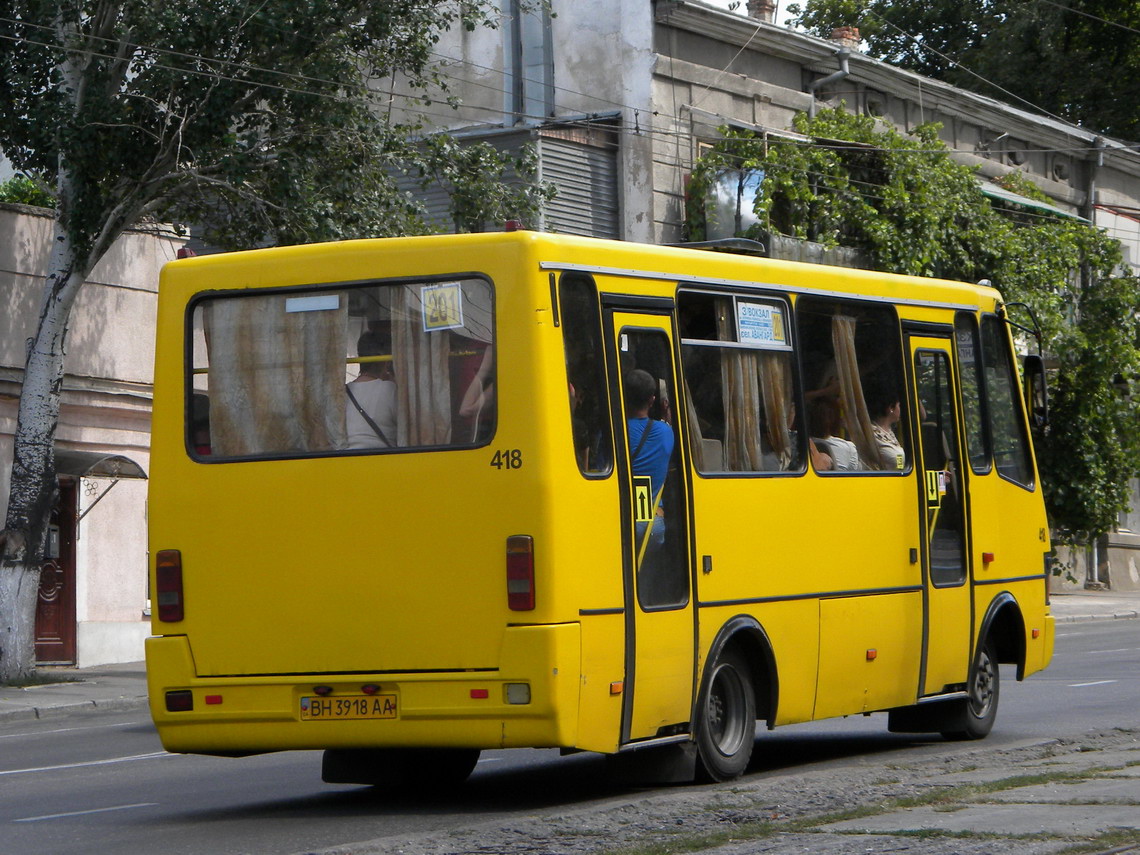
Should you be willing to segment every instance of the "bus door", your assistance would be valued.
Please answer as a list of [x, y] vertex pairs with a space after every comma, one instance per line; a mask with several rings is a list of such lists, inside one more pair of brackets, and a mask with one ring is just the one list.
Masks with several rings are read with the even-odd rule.
[[612, 310], [607, 313], [613, 350], [608, 364], [617, 368], [611, 407], [618, 444], [618, 472], [622, 486], [622, 530], [626, 633], [625, 679], [622, 722], [622, 742], [689, 733], [694, 685], [695, 651], [693, 603], [690, 592], [688, 491], [682, 457], [674, 350], [670, 315], [635, 314]]
[[915, 406], [918, 428], [916, 464], [921, 475], [921, 502], [924, 524], [925, 643], [921, 695], [929, 695], [965, 684], [970, 658], [972, 622], [970, 587], [967, 583], [967, 511], [960, 451], [958, 403], [950, 339], [911, 336], [909, 340], [913, 366]]

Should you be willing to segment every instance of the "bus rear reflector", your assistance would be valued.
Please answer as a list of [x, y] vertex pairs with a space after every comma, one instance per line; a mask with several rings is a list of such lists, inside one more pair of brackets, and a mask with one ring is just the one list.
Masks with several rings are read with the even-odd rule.
[[533, 537], [520, 535], [507, 537], [506, 554], [506, 565], [508, 604], [511, 611], [534, 610], [535, 604], [533, 542]]
[[176, 622], [184, 619], [183, 589], [181, 557], [179, 550], [162, 550], [157, 553], [156, 562], [156, 589], [159, 620], [166, 622]]

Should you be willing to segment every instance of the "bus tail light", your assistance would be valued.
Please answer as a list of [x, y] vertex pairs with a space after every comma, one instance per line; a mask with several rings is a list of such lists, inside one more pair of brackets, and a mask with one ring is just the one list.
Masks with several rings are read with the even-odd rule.
[[164, 622], [176, 622], [184, 619], [183, 589], [181, 557], [179, 550], [162, 550], [157, 553], [156, 562], [156, 589], [159, 619]]
[[167, 712], [177, 712], [192, 711], [194, 707], [193, 700], [193, 693], [189, 690], [174, 690], [165, 692], [165, 704]]
[[511, 610], [520, 611], [533, 610], [535, 606], [533, 540], [531, 536], [520, 535], [507, 537], [506, 556], [506, 565], [508, 605]]

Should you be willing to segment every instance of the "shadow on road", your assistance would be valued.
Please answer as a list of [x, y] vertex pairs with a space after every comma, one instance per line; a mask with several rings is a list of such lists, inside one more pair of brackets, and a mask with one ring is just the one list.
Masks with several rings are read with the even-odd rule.
[[[650, 788], [617, 783], [612, 777], [604, 755], [586, 753], [560, 757], [556, 750], [491, 753], [487, 754], [466, 783], [459, 788], [425, 793], [385, 787], [329, 785], [328, 789], [312, 796], [245, 804], [194, 813], [196, 821], [212, 821], [287, 817], [290, 821], [331, 816], [351, 817], [416, 816], [454, 819], [461, 815], [478, 819], [554, 807], [582, 806]], [[746, 778], [789, 769], [803, 770], [814, 764], [862, 756], [866, 757], [919, 747], [931, 741], [925, 738], [866, 730], [856, 733], [804, 733], [791, 728], [773, 733], [759, 732]]]

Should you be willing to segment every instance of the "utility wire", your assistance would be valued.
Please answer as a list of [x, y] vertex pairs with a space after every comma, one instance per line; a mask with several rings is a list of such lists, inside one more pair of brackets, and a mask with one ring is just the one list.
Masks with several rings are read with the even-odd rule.
[[1069, 6], [1064, 6], [1052, 0], [1032, 0], [1035, 2], [1054, 7], [1062, 11], [1071, 13], [1129, 32], [1140, 35], [1140, 30], [1120, 23], [1109, 20]]
[[922, 49], [937, 56], [953, 66], [1013, 99], [1048, 117], [1067, 124], [1072, 124], [1068, 120], [1051, 113], [1030, 101], [1006, 89], [966, 67], [957, 61], [931, 47], [919, 38], [905, 31], [873, 10], [867, 8], [867, 14], [879, 20], [916, 44]]
[[[373, 106], [383, 101], [385, 95], [365, 86], [346, 87], [343, 83], [305, 75], [275, 70], [229, 60], [209, 58], [192, 54], [128, 43], [128, 47], [145, 52], [160, 53], [196, 62], [229, 66], [237, 71], [268, 74], [298, 81], [330, 86], [339, 89], [355, 89], [371, 97], [354, 97], [341, 93], [306, 89], [281, 83], [260, 82], [244, 77], [151, 61], [150, 67], [252, 87], [261, 87], [283, 92], [330, 99], [362, 106]], [[636, 136], [648, 133], [659, 138], [671, 138], [678, 142], [688, 140], [692, 134], [684, 130], [669, 130], [651, 126], [635, 131], [625, 126], [605, 123], [606, 130], [625, 136]], [[83, 55], [114, 60], [119, 59], [118, 55], [90, 49], [68, 48], [59, 44], [0, 34], [0, 38], [60, 50], [71, 50]], [[451, 102], [422, 94], [400, 93], [394, 96], [414, 102], [451, 106]], [[465, 85], [481, 86], [505, 95], [507, 90], [456, 75], [441, 73], [442, 78]], [[1091, 146], [1066, 148], [1030, 148], [1018, 149], [1027, 152], [1081, 153], [1095, 149]], [[903, 149], [894, 151], [916, 153], [973, 153], [963, 150], [945, 147], [933, 149]], [[416, 115], [437, 119], [454, 120], [458, 114], [415, 110]], [[843, 149], [833, 143], [781, 140], [782, 143]], [[488, 112], [500, 116], [503, 111], [497, 108], [474, 105], [463, 105], [467, 111]], [[567, 89], [560, 90], [585, 97], [592, 97], [609, 105], [635, 110], [632, 106], [587, 95]], [[0, 17], [0, 22], [48, 30], [52, 28], [13, 19]], [[588, 127], [599, 125], [598, 121], [588, 118], [558, 123]], [[502, 123], [465, 118], [465, 122], [489, 128], [500, 128]], [[681, 116], [657, 113], [657, 116], [683, 128], [685, 124]], [[549, 121], [549, 116], [523, 113], [522, 117], [537, 122]], [[453, 58], [445, 57], [456, 63], [493, 71], [497, 70]], [[880, 16], [876, 16], [909, 38], [914, 38]], [[117, 44], [117, 40], [90, 37]], [[677, 158], [677, 162], [688, 163], [688, 158]], [[851, 148], [866, 148], [855, 144]]]

